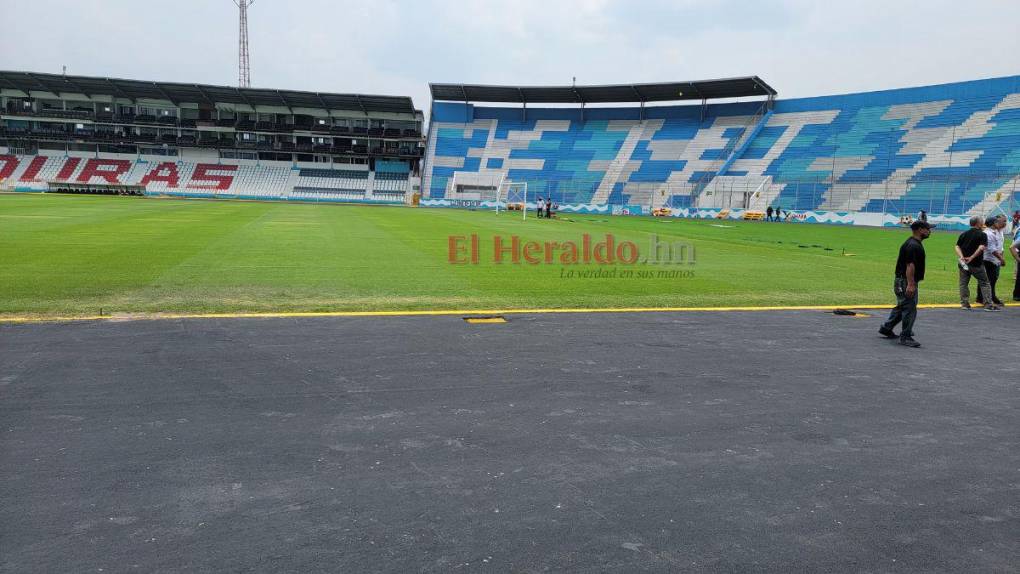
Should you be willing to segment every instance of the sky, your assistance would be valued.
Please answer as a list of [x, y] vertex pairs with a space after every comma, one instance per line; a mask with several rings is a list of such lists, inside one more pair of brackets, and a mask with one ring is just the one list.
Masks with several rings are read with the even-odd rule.
[[[249, 13], [252, 86], [265, 88], [412, 96], [418, 108], [429, 107], [428, 82], [524, 85], [565, 85], [576, 76], [578, 85], [691, 80], [757, 75], [778, 90], [780, 98], [826, 95], [1020, 74], [1020, 0], [923, 1], [901, 0], [822, 2], [815, 0], [459, 0], [256, 0]], [[223, 85], [237, 85], [237, 9], [232, 0], [0, 0], [0, 13], [12, 17], [0, 35], [0, 70], [59, 73], [65, 65], [69, 74]], [[10, 25], [16, 21], [38, 25]]]

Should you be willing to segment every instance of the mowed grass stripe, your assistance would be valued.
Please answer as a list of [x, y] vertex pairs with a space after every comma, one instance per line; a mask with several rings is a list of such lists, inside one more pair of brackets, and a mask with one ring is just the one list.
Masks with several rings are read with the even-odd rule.
[[[147, 199], [140, 198], [0, 195], [0, 315], [86, 315], [123, 313], [304, 312], [572, 308], [680, 308], [841, 305], [850, 302], [891, 300], [892, 264], [906, 231], [814, 225], [727, 222], [727, 228], [708, 221], [564, 214], [561, 221], [520, 220], [520, 214], [482, 211]], [[663, 242], [684, 241], [696, 246], [695, 276], [682, 279], [563, 279], [560, 272], [591, 270], [598, 266], [522, 265], [492, 263], [492, 235], [519, 235], [523, 241], [580, 242], [586, 232], [597, 242], [607, 233], [634, 242], [645, 252], [651, 233]], [[956, 234], [938, 232], [928, 241], [929, 275], [922, 287], [923, 303], [952, 303], [957, 296], [952, 247]], [[447, 260], [448, 236], [476, 233], [483, 240], [480, 265], [450, 265]], [[1007, 269], [1002, 281], [1012, 282], [1012, 271]], [[655, 266], [633, 266], [637, 269], [656, 270]]]

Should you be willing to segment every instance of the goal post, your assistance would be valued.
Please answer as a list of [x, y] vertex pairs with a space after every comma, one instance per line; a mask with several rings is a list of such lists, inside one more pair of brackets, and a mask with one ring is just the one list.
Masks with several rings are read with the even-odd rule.
[[502, 210], [514, 211], [518, 210], [522, 212], [522, 218], [526, 219], [527, 214], [528, 186], [527, 182], [519, 182], [510, 180], [505, 174], [489, 173], [471, 173], [455, 172], [447, 183], [446, 198], [458, 205], [482, 209], [494, 209], [497, 214]]
[[499, 205], [505, 205], [505, 209], [509, 211], [518, 210], [522, 211], [522, 219], [526, 219], [527, 215], [527, 200], [528, 196], [527, 189], [528, 187], [527, 182], [515, 182], [505, 179], [500, 182], [499, 192], [497, 202], [497, 214], [499, 209]]
[[503, 193], [504, 184], [506, 181], [505, 175], [501, 175], [496, 188], [495, 201], [495, 209], [497, 216], [499, 213], [501, 204], [502, 204], [504, 196]]

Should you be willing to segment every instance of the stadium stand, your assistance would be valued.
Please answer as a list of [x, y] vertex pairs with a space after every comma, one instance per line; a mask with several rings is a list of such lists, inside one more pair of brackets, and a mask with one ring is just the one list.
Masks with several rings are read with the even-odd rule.
[[[634, 98], [642, 107], [578, 108], [485, 107], [470, 102], [589, 102], [584, 93], [557, 99], [555, 89], [433, 85], [432, 123], [429, 130], [423, 187], [427, 198], [439, 199], [457, 194], [453, 181], [469, 176], [528, 183], [529, 194], [550, 197], [559, 203], [642, 206], [648, 212], [659, 207], [679, 208], [698, 207], [763, 209], [770, 204], [788, 209], [879, 212], [963, 214], [983, 212], [1020, 192], [1020, 76], [933, 86], [814, 98], [710, 104], [704, 98], [700, 105], [643, 106], [651, 98]], [[517, 99], [514, 90], [526, 92]]]
[[4, 188], [41, 192], [59, 184], [144, 186], [146, 194], [160, 194], [276, 200], [296, 199], [405, 202], [416, 187], [423, 150], [421, 133], [424, 116], [407, 97], [239, 88], [19, 72], [0, 72], [0, 158], [4, 158], [0, 173]]
[[604, 86], [515, 87], [432, 84], [431, 123], [425, 140], [420, 134], [424, 116], [408, 98], [237, 88], [0, 71], [0, 180], [7, 189], [42, 192], [54, 184], [143, 186], [145, 193], [275, 200], [405, 202], [420, 188], [426, 200], [466, 206], [503, 182], [526, 182], [529, 196], [551, 197], [556, 204], [586, 208], [621, 207], [621, 212], [682, 214], [707, 209], [762, 211], [768, 206], [803, 212], [913, 214], [922, 209], [933, 215], [985, 213], [1020, 203], [1020, 76], [855, 94], [783, 100], [758, 77], [655, 84]]
[[[204, 197], [276, 200], [298, 199], [320, 201], [351, 201], [364, 200], [371, 203], [403, 203], [407, 198], [409, 179], [408, 173], [380, 172], [376, 174], [367, 170], [309, 168], [303, 169], [284, 164], [264, 165], [250, 165], [242, 163], [199, 163], [179, 161], [158, 161], [92, 158], [0, 155], [0, 178], [15, 189], [38, 192], [61, 182], [106, 184], [144, 187], [146, 194]], [[383, 175], [380, 180], [372, 175]]]

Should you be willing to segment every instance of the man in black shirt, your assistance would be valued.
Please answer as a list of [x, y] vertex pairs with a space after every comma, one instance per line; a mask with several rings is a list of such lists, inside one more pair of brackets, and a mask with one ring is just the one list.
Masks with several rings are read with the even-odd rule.
[[903, 325], [901, 333], [898, 337], [900, 344], [910, 347], [920, 347], [920, 343], [913, 339], [913, 325], [916, 319], [918, 299], [918, 283], [924, 279], [925, 271], [925, 252], [922, 242], [930, 236], [930, 225], [925, 221], [916, 220], [911, 224], [912, 236], [905, 241], [900, 248], [895, 270], [894, 291], [898, 303], [892, 310], [888, 319], [878, 331], [883, 336], [891, 339], [898, 338], [893, 330], [901, 321]]
[[956, 244], [955, 249], [958, 259], [960, 300], [962, 309], [971, 309], [969, 301], [970, 292], [969, 287], [970, 277], [973, 276], [977, 281], [981, 296], [981, 300], [985, 302], [985, 309], [989, 311], [998, 311], [994, 304], [989, 281], [983, 264], [984, 252], [987, 247], [987, 237], [982, 228], [982, 217], [973, 215], [970, 220], [970, 229], [960, 235]]

